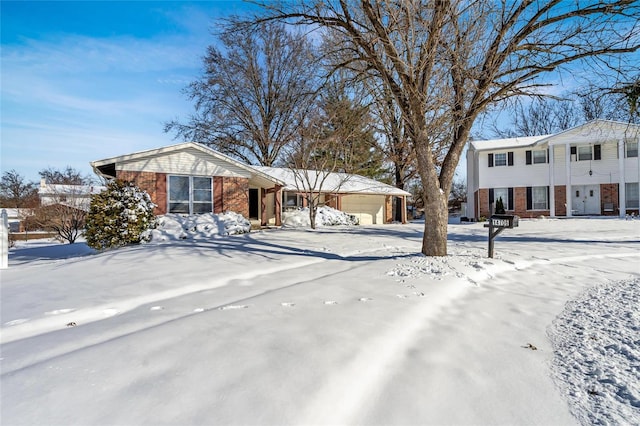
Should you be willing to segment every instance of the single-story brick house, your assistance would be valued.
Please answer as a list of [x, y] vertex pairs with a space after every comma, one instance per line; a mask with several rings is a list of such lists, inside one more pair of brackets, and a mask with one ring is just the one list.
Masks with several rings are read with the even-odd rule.
[[[157, 205], [155, 214], [177, 213], [188, 214], [234, 211], [264, 226], [269, 225], [281, 226], [282, 212], [289, 208], [305, 207], [305, 200], [301, 195], [308, 188], [293, 177], [295, 173], [287, 169], [250, 166], [198, 143], [188, 142], [91, 162], [94, 172], [108, 179], [116, 178], [132, 182], [149, 193], [153, 202]], [[374, 224], [387, 223], [396, 220], [406, 222], [406, 214], [401, 218], [392, 218], [392, 205], [394, 197], [406, 208], [407, 192], [362, 176], [331, 173], [320, 189], [321, 201], [330, 206], [359, 217], [361, 224]]]

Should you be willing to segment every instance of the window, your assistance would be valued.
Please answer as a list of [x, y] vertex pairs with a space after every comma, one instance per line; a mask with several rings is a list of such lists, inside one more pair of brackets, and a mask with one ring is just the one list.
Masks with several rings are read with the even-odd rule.
[[285, 192], [284, 195], [284, 208], [287, 210], [293, 210], [298, 208], [302, 206], [301, 198], [298, 194], [290, 192]]
[[547, 158], [548, 152], [545, 148], [545, 150], [528, 150], [525, 152], [526, 156], [526, 165], [547, 163]]
[[527, 210], [547, 210], [548, 208], [549, 189], [546, 185], [542, 187], [526, 187], [527, 203]]
[[532, 152], [533, 156], [533, 163], [536, 164], [547, 163], [547, 150], [535, 150]]
[[508, 189], [506, 188], [495, 188], [494, 191], [494, 202], [497, 203], [498, 199], [502, 198], [503, 205], [505, 210], [510, 210], [508, 193]]
[[169, 176], [169, 197], [168, 201], [169, 207], [169, 213], [193, 214], [208, 213], [213, 212], [212, 203], [212, 178], [208, 177], [182, 176]]
[[504, 153], [488, 153], [488, 167], [501, 166], [514, 166], [514, 156], [512, 151]]
[[578, 149], [578, 161], [585, 161], [592, 160], [592, 150], [591, 146], [580, 146], [576, 149]]
[[638, 209], [640, 204], [639, 201], [640, 197], [639, 196], [639, 183], [625, 183], [625, 189], [626, 209]]
[[545, 210], [548, 208], [547, 197], [547, 187], [532, 187], [532, 204], [533, 210]]
[[[596, 145], [578, 146], [577, 149], [577, 160], [580, 161], [601, 160], [601, 144], [594, 144]], [[575, 147], [571, 147], [571, 152], [573, 155]]]
[[626, 142], [625, 145], [626, 153], [626, 157], [629, 158], [634, 157], [638, 157], [638, 142]]

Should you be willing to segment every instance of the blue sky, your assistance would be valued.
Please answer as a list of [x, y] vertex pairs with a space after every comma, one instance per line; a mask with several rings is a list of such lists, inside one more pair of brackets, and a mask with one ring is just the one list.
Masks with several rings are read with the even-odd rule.
[[91, 175], [90, 161], [175, 143], [172, 134], [163, 133], [163, 123], [175, 118], [184, 119], [194, 108], [181, 90], [199, 75], [206, 47], [214, 41], [210, 31], [220, 18], [231, 13], [243, 13], [248, 6], [240, 1], [176, 2], [137, 1], [119, 2], [9, 1], [1, 0], [1, 152], [0, 167], [3, 172], [14, 169], [31, 181], [39, 181], [38, 171], [48, 167], [63, 168], [68, 165]]

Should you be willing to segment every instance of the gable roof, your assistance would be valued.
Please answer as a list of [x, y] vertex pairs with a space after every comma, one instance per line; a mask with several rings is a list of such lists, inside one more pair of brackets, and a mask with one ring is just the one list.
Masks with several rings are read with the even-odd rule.
[[510, 138], [489, 140], [471, 141], [470, 146], [472, 150], [479, 151], [533, 147], [547, 144], [550, 145], [559, 145], [571, 143], [578, 143], [599, 142], [607, 140], [614, 140], [632, 138], [637, 138], [640, 133], [640, 125], [608, 120], [596, 119], [555, 134], [536, 136]]
[[120, 163], [167, 155], [191, 149], [199, 151], [205, 155], [230, 164], [260, 178], [268, 180], [270, 182], [280, 185], [285, 185], [283, 182], [252, 167], [244, 163], [201, 144], [193, 142], [185, 142], [179, 144], [171, 145], [159, 148], [136, 152], [131, 154], [122, 155], [101, 160], [97, 160], [90, 163], [93, 169], [96, 174], [111, 176], [107, 173], [113, 168], [116, 163]]
[[252, 166], [252, 167], [286, 183], [283, 190], [290, 191], [302, 191], [309, 190], [327, 193], [351, 193], [377, 195], [410, 196], [410, 193], [395, 187], [360, 175], [332, 172], [326, 172], [311, 170], [297, 170], [286, 168], [279, 168], [259, 166]]

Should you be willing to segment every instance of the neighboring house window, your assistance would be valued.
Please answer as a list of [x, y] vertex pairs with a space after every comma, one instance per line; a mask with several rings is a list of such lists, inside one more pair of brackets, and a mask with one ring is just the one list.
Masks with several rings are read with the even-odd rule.
[[169, 213], [195, 214], [206, 213], [210, 213], [213, 211], [212, 204], [212, 178], [208, 177], [184, 176], [169, 176]]
[[[597, 144], [596, 145], [578, 146], [577, 149], [577, 160], [580, 161], [601, 160], [601, 145]], [[572, 155], [575, 147], [571, 147]]]
[[526, 165], [547, 163], [548, 150], [526, 150]]
[[640, 204], [639, 199], [640, 199], [639, 194], [639, 183], [625, 183], [625, 190], [626, 208], [633, 209], [638, 209]]
[[492, 153], [488, 154], [488, 167], [501, 166], [514, 166], [514, 161], [513, 152], [508, 152], [504, 153]]
[[542, 187], [527, 187], [527, 210], [547, 210], [548, 208], [549, 189], [546, 185]]
[[489, 191], [489, 204], [495, 204], [499, 198], [502, 198], [503, 204], [505, 210], [513, 210], [513, 188], [490, 188]]
[[638, 142], [626, 142], [625, 146], [626, 150], [626, 157], [629, 158], [634, 157], [638, 157]]

